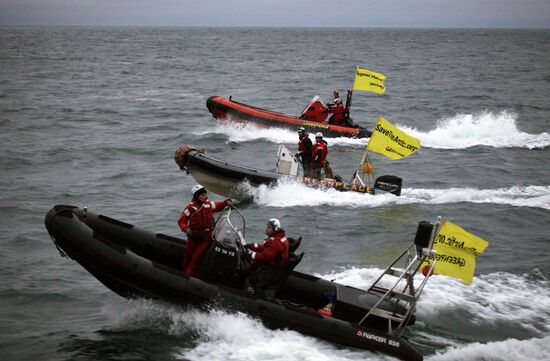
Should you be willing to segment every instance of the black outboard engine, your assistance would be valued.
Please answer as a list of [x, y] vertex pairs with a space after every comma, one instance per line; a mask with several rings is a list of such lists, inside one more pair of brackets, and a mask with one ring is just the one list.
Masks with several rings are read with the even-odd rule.
[[421, 221], [418, 225], [417, 231], [415, 237], [414, 243], [416, 246], [416, 250], [418, 255], [422, 255], [422, 249], [429, 247], [430, 240], [433, 228], [434, 227], [432, 223], [425, 221]]
[[374, 185], [374, 190], [379, 190], [393, 194], [397, 196], [401, 195], [402, 182], [402, 178], [396, 176], [390, 175], [383, 175], [376, 178]]

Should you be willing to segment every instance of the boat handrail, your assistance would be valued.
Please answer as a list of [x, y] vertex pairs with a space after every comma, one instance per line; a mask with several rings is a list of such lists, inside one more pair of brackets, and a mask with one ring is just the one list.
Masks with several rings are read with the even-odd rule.
[[[430, 267], [428, 274], [432, 272], [436, 262], [434, 249], [425, 248], [420, 253], [414, 243], [408, 247], [389, 265], [369, 288], [366, 292], [374, 292], [383, 294], [380, 298], [357, 324], [362, 325], [372, 314], [388, 320], [388, 333], [393, 334], [392, 321], [398, 321], [399, 325], [396, 328], [396, 332], [401, 334], [415, 310], [419, 298], [424, 288], [427, 283], [428, 277], [426, 277], [415, 290], [414, 283], [414, 277], [420, 267], [427, 258], [431, 258]], [[378, 285], [384, 276], [392, 276], [397, 278], [391, 287], [385, 287]], [[386, 300], [392, 299], [397, 300], [393, 311], [384, 310], [379, 306]], [[399, 314], [395, 310], [400, 300], [407, 304], [405, 313]], [[395, 268], [395, 265], [402, 260], [407, 259], [406, 267], [399, 269]], [[396, 289], [402, 281], [407, 282], [401, 291]]]

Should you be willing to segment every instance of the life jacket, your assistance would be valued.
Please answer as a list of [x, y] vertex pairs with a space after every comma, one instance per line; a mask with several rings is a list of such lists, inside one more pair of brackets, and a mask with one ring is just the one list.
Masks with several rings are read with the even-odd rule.
[[333, 114], [329, 120], [329, 124], [338, 125], [342, 125], [343, 121], [345, 117], [345, 107], [341, 104], [335, 104], [330, 110], [329, 112]]
[[225, 201], [215, 202], [208, 200], [201, 204], [201, 203], [193, 199], [182, 213], [178, 223], [182, 231], [185, 232], [189, 229], [194, 233], [207, 233], [213, 230], [215, 223], [215, 219], [213, 213], [223, 210], [226, 202]]
[[328, 154], [328, 149], [326, 141], [322, 140], [323, 141], [314, 144], [313, 147], [312, 152], [313, 162], [318, 163], [321, 165], [324, 165], [326, 158]]
[[285, 231], [281, 229], [266, 239], [264, 243], [256, 243], [251, 247], [254, 251], [251, 256], [253, 260], [259, 261], [268, 266], [275, 266], [282, 267], [287, 263], [288, 259], [289, 242], [285, 236]]
[[312, 143], [308, 136], [304, 136], [299, 139], [298, 147], [298, 151], [301, 153], [303, 158], [309, 159], [311, 158], [312, 144]]

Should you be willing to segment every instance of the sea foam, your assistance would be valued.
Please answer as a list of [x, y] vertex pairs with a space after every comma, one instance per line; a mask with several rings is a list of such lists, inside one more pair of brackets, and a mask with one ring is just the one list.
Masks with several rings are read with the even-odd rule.
[[517, 207], [528, 207], [550, 209], [550, 186], [515, 186], [491, 189], [467, 188], [423, 189], [403, 188], [400, 198], [390, 194], [364, 194], [356, 192], [342, 192], [332, 189], [312, 188], [300, 183], [289, 181], [283, 181], [274, 186], [263, 185], [257, 188], [249, 186], [247, 191], [257, 204], [266, 206], [277, 207], [315, 206], [323, 205], [359, 208], [374, 208], [392, 205], [415, 204], [445, 204], [462, 202], [511, 205]]
[[[454, 149], [462, 149], [480, 145], [498, 148], [514, 148], [543, 149], [550, 146], [550, 134], [545, 132], [538, 134], [531, 134], [521, 131], [518, 126], [517, 114], [506, 111], [498, 113], [485, 111], [475, 114], [459, 114], [436, 121], [436, 127], [431, 130], [425, 130], [399, 124], [399, 121], [388, 120], [408, 134], [419, 139], [423, 148]], [[244, 124], [240, 123], [221, 123], [208, 128], [195, 131], [195, 135], [218, 134], [223, 134], [228, 138], [228, 142], [240, 143], [262, 139], [278, 144], [293, 144], [297, 142], [296, 132], [290, 129], [276, 128], [264, 128], [258, 127], [251, 123]], [[324, 137], [332, 145], [340, 145], [356, 147], [363, 147], [369, 142], [368, 138], [356, 139], [344, 137]]]

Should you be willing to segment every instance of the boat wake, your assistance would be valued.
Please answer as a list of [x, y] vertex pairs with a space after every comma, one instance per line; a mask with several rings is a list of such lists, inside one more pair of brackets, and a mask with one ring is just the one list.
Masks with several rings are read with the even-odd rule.
[[[339, 206], [359, 208], [365, 207], [374, 208], [392, 205], [417, 204], [444, 204], [464, 202], [508, 205], [518, 207], [530, 207], [550, 210], [550, 186], [515, 186], [508, 188], [486, 189], [466, 188], [430, 189], [421, 189], [403, 188], [400, 198], [390, 194], [379, 194], [373, 195], [354, 192], [342, 192], [331, 189], [324, 190], [312, 188], [296, 182], [280, 182], [275, 187], [261, 186], [257, 188], [247, 186], [247, 191], [254, 202], [264, 206], [277, 207], [315, 206], [322, 205]], [[287, 197], [290, 193], [294, 197]]]
[[[149, 300], [122, 300], [123, 303], [111, 304], [103, 310], [111, 320], [111, 330], [117, 331], [141, 329], [151, 329], [158, 333], [164, 333], [182, 340], [181, 344], [188, 345], [174, 348], [173, 359], [205, 361], [230, 360], [254, 361], [259, 360], [322, 361], [337, 360], [364, 360], [364, 355], [370, 351], [346, 350], [324, 341], [289, 330], [272, 330], [264, 327], [259, 320], [240, 312], [232, 312], [217, 308], [206, 311], [187, 309]], [[381, 355], [377, 360], [391, 359]]]
[[509, 339], [502, 341], [483, 343], [478, 342], [466, 345], [451, 347], [443, 352], [439, 352], [433, 356], [425, 358], [426, 361], [445, 361], [468, 360], [494, 360], [498, 361], [515, 360], [520, 360], [524, 361], [531, 360], [544, 360], [550, 358], [550, 336], [542, 338], [522, 339]]
[[478, 114], [459, 114], [449, 118], [440, 120], [437, 125], [436, 129], [426, 132], [421, 131], [415, 128], [410, 128], [403, 126], [397, 126], [407, 133], [419, 139], [423, 147], [446, 149], [462, 149], [480, 145], [498, 148], [517, 148], [540, 149], [550, 147], [550, 134], [545, 132], [540, 134], [531, 134], [520, 131], [517, 125], [517, 115], [504, 111], [497, 114], [490, 112], [485, 112]]
[[[471, 285], [466, 285], [456, 279], [445, 276], [436, 275], [431, 278], [417, 307], [417, 317], [425, 323], [432, 326], [447, 327], [449, 318], [456, 317], [452, 324], [461, 329], [470, 328], [476, 328], [483, 324], [496, 326], [500, 323], [513, 323], [515, 328], [520, 328], [525, 336], [537, 336], [546, 335], [550, 330], [550, 324], [546, 321], [550, 315], [550, 281], [544, 277], [540, 271], [536, 269], [529, 274], [519, 275], [504, 272], [500, 272], [476, 276]], [[382, 270], [375, 268], [353, 268], [324, 275], [316, 275], [322, 278], [358, 288], [366, 289], [376, 280]], [[498, 333], [504, 335], [509, 332], [515, 335], [518, 330], [499, 329]], [[415, 278], [415, 284], [421, 282], [424, 277], [420, 275]], [[471, 319], [465, 319], [462, 314], [468, 314], [472, 315]]]
[[278, 128], [264, 128], [258, 127], [252, 124], [232, 123], [219, 123], [209, 128], [194, 131], [193, 134], [201, 136], [214, 135], [224, 135], [227, 139], [227, 143], [241, 143], [259, 140], [266, 140], [270, 142], [278, 144], [293, 143], [297, 143], [297, 137], [296, 133], [288, 129]]
[[[280, 144], [297, 144], [298, 140], [297, 132], [290, 129], [276, 128], [266, 128], [258, 127], [252, 124], [228, 123], [221, 123], [209, 128], [201, 130], [196, 130], [193, 134], [201, 136], [216, 135], [222, 134], [227, 138], [227, 143], [239, 143], [250, 142], [260, 140], [266, 140], [273, 143]], [[332, 145], [345, 145], [363, 147], [368, 143], [368, 139], [356, 139], [344, 137], [335, 137], [337, 138], [324, 137]], [[313, 134], [310, 134], [310, 138], [313, 138]]]
[[[396, 122], [396, 126], [411, 135], [420, 139], [423, 148], [448, 149], [463, 149], [476, 146], [487, 146], [497, 148], [513, 148], [544, 149], [550, 147], [550, 133], [531, 134], [520, 131], [517, 125], [517, 115], [504, 111], [499, 113], [485, 112], [477, 114], [459, 114], [452, 117], [440, 120], [437, 124], [436, 128], [427, 132], [414, 128], [403, 126]], [[298, 142], [296, 132], [289, 129], [275, 128], [260, 128], [252, 124], [225, 123], [215, 125], [211, 128], [195, 131], [194, 135], [222, 134], [227, 138], [227, 142], [242, 143], [261, 139], [278, 144], [293, 144]], [[357, 139], [342, 137], [333, 138], [325, 137], [331, 146], [336, 145], [359, 147], [363, 147], [368, 143], [368, 139]]]
[[[550, 288], [547, 280], [536, 272], [528, 275], [515, 275], [507, 273], [493, 273], [476, 277], [470, 286], [464, 285], [458, 280], [443, 276], [433, 276], [418, 306], [417, 317], [418, 326], [416, 331], [412, 331], [411, 341], [429, 344], [438, 351], [426, 355], [425, 359], [435, 361], [480, 359], [525, 361], [547, 359], [550, 353], [549, 325], [546, 321], [550, 315]], [[292, 331], [266, 329], [259, 320], [242, 313], [227, 311], [217, 308], [206, 311], [187, 309], [149, 300], [118, 300], [113, 304], [107, 305], [103, 310], [110, 320], [110, 330], [121, 331], [145, 329], [171, 336], [183, 345], [174, 347], [174, 358], [204, 361], [233, 359], [238, 360], [289, 360], [293, 361], [340, 360], [348, 361], [365, 360], [380, 361], [394, 359], [388, 356], [336, 346], [330, 343]], [[318, 276], [355, 287], [366, 288], [378, 277], [382, 270], [375, 268], [352, 268]], [[492, 337], [486, 343], [461, 341], [438, 336], [438, 332], [457, 332], [468, 335], [468, 327], [483, 330]], [[417, 276], [419, 282], [424, 276]]]

